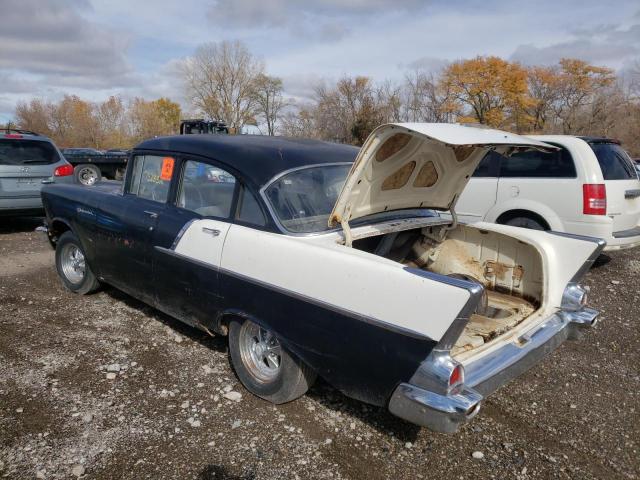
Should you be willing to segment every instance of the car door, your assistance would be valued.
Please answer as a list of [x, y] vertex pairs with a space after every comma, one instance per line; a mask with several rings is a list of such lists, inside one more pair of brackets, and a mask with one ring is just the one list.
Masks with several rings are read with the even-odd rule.
[[100, 275], [107, 281], [146, 303], [154, 303], [154, 292], [152, 274], [152, 261], [153, 255], [152, 240], [158, 220], [166, 211], [175, 159], [171, 157], [141, 154], [133, 157], [130, 172], [123, 193], [122, 198], [100, 205], [96, 225], [100, 239], [99, 265]]
[[226, 236], [230, 228], [236, 201], [237, 182], [235, 177], [218, 166], [214, 166], [208, 161], [185, 158], [180, 165], [175, 198], [159, 218], [153, 239], [154, 247], [154, 257], [153, 274], [155, 286], [155, 303], [158, 308], [192, 325], [206, 323], [207, 319], [213, 320], [220, 306], [218, 269]]
[[542, 216], [549, 224], [554, 217], [563, 221], [575, 218], [576, 214], [580, 207], [582, 188], [576, 181], [577, 174], [573, 158], [568, 150], [563, 148], [552, 152], [531, 151], [515, 153], [508, 157], [500, 155], [500, 165], [497, 200], [498, 204], [503, 205], [505, 210], [517, 209], [531, 211]]
[[482, 160], [473, 174], [472, 177], [462, 192], [455, 208], [460, 221], [471, 223], [483, 220], [486, 214], [496, 204], [498, 181], [498, 154], [490, 152]]

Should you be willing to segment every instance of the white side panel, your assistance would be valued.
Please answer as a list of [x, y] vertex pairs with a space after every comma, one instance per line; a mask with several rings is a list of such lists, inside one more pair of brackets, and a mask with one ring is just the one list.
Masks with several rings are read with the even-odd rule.
[[471, 178], [456, 203], [455, 210], [459, 220], [463, 222], [471, 223], [483, 220], [486, 214], [493, 208], [496, 203], [496, 199], [498, 182], [498, 178], [494, 177], [479, 177], [477, 178]]
[[537, 249], [542, 259], [543, 267], [543, 278], [545, 282], [543, 308], [550, 308], [554, 309], [560, 307], [564, 290], [575, 274], [580, 269], [597, 247], [596, 243], [589, 241], [585, 241], [559, 236], [543, 231], [532, 230], [490, 223], [480, 222], [466, 226], [470, 228], [498, 232], [517, 239], [530, 245]]
[[208, 219], [193, 221], [183, 234], [175, 248], [175, 252], [216, 267], [220, 266], [222, 251], [230, 226], [229, 223]]
[[228, 234], [221, 265], [223, 269], [323, 302], [332, 306], [362, 315], [439, 341], [470, 297], [466, 290], [441, 283], [406, 271], [403, 266], [395, 262], [337, 244], [335, 235], [316, 237], [293, 237], [263, 232], [233, 224]]

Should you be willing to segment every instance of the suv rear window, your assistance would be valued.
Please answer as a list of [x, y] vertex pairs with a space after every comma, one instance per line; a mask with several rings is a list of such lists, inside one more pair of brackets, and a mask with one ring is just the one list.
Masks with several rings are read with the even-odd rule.
[[509, 157], [503, 156], [495, 152], [491, 152], [484, 158], [498, 156], [500, 160], [500, 177], [519, 178], [574, 178], [577, 176], [575, 166], [572, 158], [569, 152], [565, 149], [561, 149], [557, 151], [547, 152], [536, 151], [538, 150], [514, 153]]
[[58, 153], [54, 146], [50, 142], [44, 141], [32, 140], [0, 139], [0, 165], [38, 165], [51, 164], [60, 160]]
[[589, 143], [590, 146], [594, 152], [598, 160], [603, 176], [604, 180], [625, 180], [637, 178], [637, 174], [634, 166], [629, 156], [618, 144], [612, 143]]

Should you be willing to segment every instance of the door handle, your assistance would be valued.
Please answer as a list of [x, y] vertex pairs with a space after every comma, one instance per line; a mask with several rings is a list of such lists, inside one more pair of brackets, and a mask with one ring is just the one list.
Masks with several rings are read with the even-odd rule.
[[221, 232], [220, 231], [220, 230], [207, 227], [202, 227], [202, 232], [209, 234], [215, 237], [219, 236]]
[[54, 182], [54, 180], [52, 179], [43, 179], [41, 182], [41, 184], [53, 184]]
[[158, 213], [151, 211], [146, 211], [145, 209], [144, 213], [148, 215], [152, 218], [154, 219], [158, 217]]

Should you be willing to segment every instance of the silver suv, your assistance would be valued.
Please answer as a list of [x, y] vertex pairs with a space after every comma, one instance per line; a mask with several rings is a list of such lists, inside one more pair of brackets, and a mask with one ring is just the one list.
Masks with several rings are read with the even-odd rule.
[[0, 215], [42, 215], [43, 209], [40, 193], [42, 184], [58, 182], [73, 183], [73, 166], [66, 161], [52, 141], [48, 138], [26, 130], [4, 129], [0, 131]]

